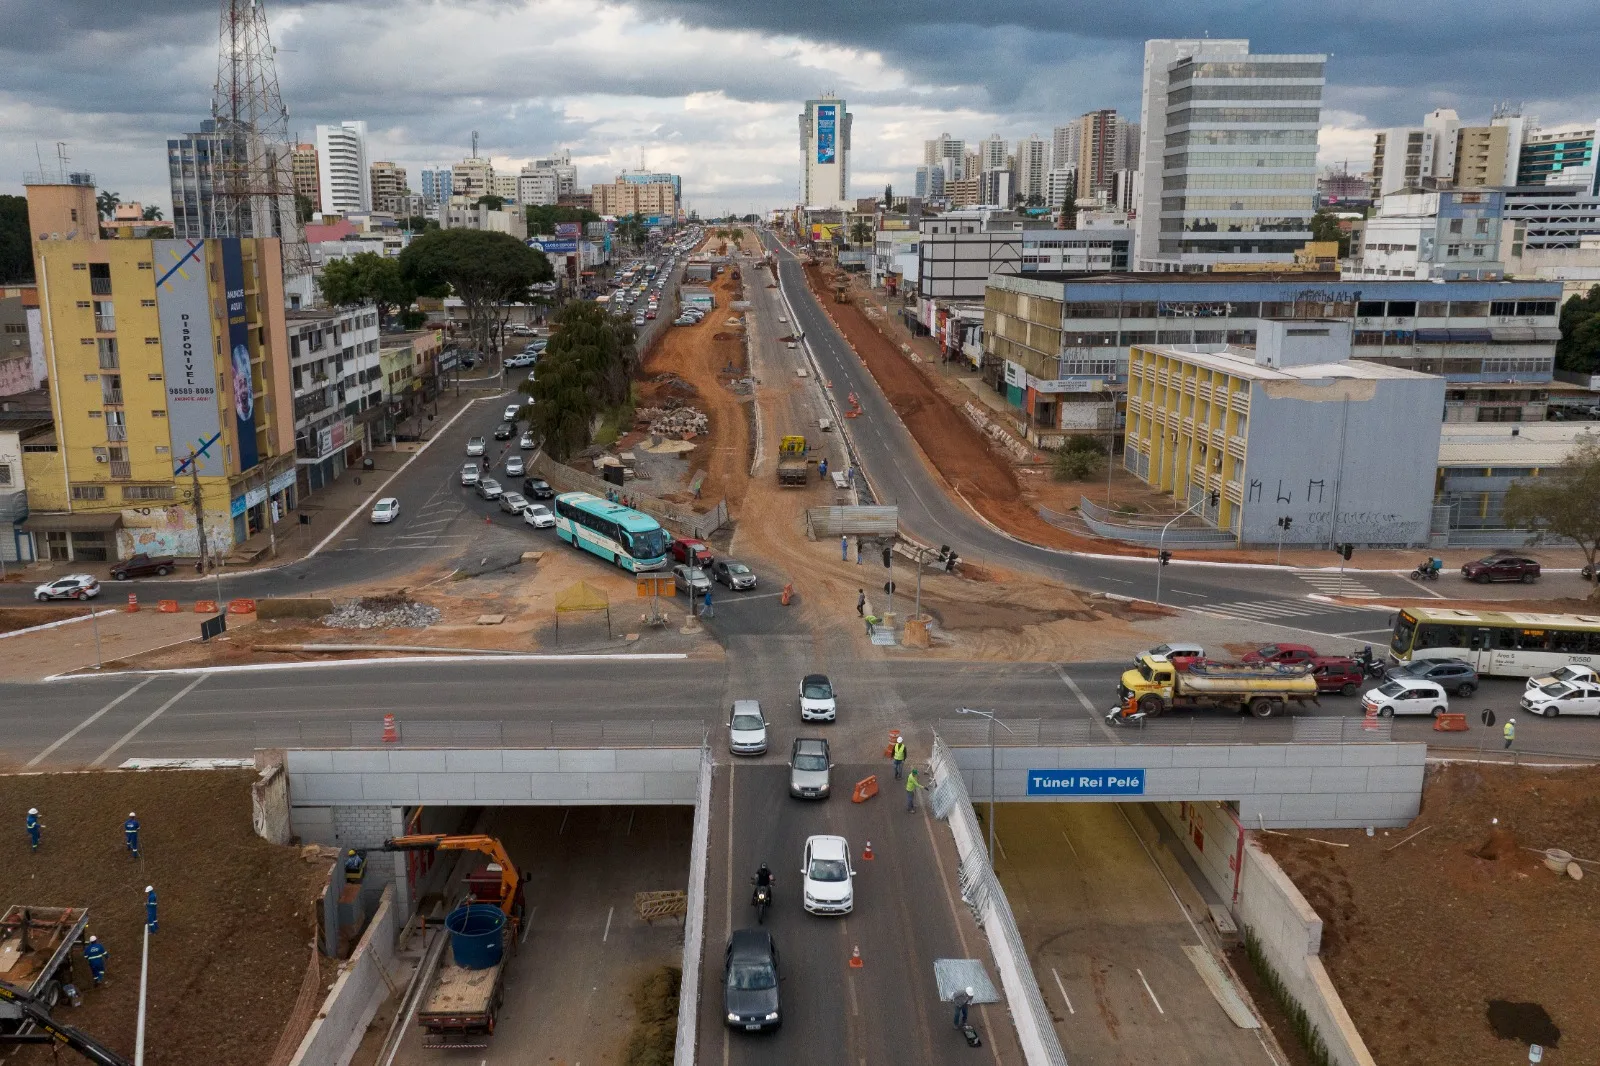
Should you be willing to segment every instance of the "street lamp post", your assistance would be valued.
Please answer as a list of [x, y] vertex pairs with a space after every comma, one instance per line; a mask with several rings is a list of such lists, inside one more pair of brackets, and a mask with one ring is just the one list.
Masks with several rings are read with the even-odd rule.
[[996, 757], [995, 728], [997, 724], [1007, 729], [1008, 733], [1014, 733], [994, 713], [971, 708], [958, 708], [958, 714], [977, 714], [989, 719], [989, 745], [991, 758], [989, 788], [989, 819], [988, 848], [991, 868], [994, 864], [995, 848]]
[[1213, 491], [1196, 503], [1164, 525], [1158, 543], [1158, 566], [1155, 593], [1155, 601], [1157, 605], [1161, 605], [1161, 574], [1165, 564], [1164, 539], [1172, 524], [1209, 503], [1216, 505], [1218, 494]]

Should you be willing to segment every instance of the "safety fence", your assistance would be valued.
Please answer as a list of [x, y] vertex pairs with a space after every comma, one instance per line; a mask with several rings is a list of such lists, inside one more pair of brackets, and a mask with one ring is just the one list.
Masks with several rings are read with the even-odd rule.
[[706, 740], [706, 723], [692, 720], [542, 721], [505, 720], [439, 721], [400, 719], [387, 723], [381, 719], [329, 722], [310, 720], [287, 722], [256, 721], [253, 729], [256, 747], [313, 747], [522, 748], [700, 748]]
[[940, 736], [936, 732], [931, 756], [933, 813], [950, 825], [960, 859], [959, 880], [963, 898], [986, 934], [1026, 1062], [1033, 1066], [1065, 1066], [1067, 1062], [1008, 902], [990, 862], [962, 774]]
[[691, 847], [690, 870], [684, 926], [684, 945], [679, 996], [680, 1002], [675, 1045], [674, 1066], [693, 1066], [696, 1056], [698, 1012], [701, 980], [700, 973], [703, 948], [706, 899], [707, 854], [709, 847], [711, 793], [713, 774], [713, 761], [708, 746], [702, 752]]
[[556, 461], [541, 452], [536, 454], [529, 466], [530, 474], [544, 477], [557, 492], [584, 491], [602, 497], [610, 493], [626, 497], [627, 505], [652, 516], [661, 522], [688, 536], [705, 539], [730, 522], [726, 500], [720, 500], [712, 510], [703, 514], [674, 507], [656, 498], [629, 491], [592, 474], [588, 474]]
[[896, 505], [870, 505], [866, 506], [836, 506], [807, 508], [805, 512], [805, 524], [808, 535], [813, 539], [840, 535], [867, 536], [894, 536], [898, 528], [898, 509]]
[[[1044, 747], [1070, 745], [1179, 744], [1390, 743], [1393, 739], [1393, 719], [1337, 716], [1315, 717], [1292, 716], [1261, 719], [1232, 714], [1221, 718], [1195, 716], [1146, 719], [1123, 725], [1112, 725], [1086, 718], [1048, 719], [1004, 719], [1002, 728], [993, 729], [993, 744], [998, 747]], [[987, 720], [962, 717], [939, 722], [937, 729], [947, 744], [959, 747], [987, 747], [991, 741], [991, 726]]]

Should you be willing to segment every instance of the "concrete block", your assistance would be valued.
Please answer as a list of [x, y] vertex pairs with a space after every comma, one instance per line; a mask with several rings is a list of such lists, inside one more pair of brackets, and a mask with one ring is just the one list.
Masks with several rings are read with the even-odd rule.
[[389, 752], [381, 749], [358, 749], [336, 751], [332, 752], [332, 772], [353, 773], [368, 773], [385, 772], [390, 769]]
[[522, 772], [535, 773], [554, 772], [560, 768], [560, 752], [555, 749], [512, 749], [501, 752], [502, 760], [500, 769], [507, 772]]
[[1219, 767], [1229, 765], [1229, 747], [1220, 745], [1187, 745], [1172, 748], [1172, 767]]
[[1112, 748], [1115, 768], [1141, 768], [1168, 767], [1172, 766], [1173, 750], [1170, 746], [1152, 745], [1132, 745]]
[[1423, 783], [1425, 769], [1420, 766], [1377, 766], [1369, 769], [1367, 773], [1367, 789], [1371, 792], [1414, 792], [1420, 794]]
[[289, 749], [286, 753], [286, 767], [290, 773], [329, 772], [333, 770], [332, 751], [324, 750]]
[[472, 774], [474, 793], [479, 800], [527, 800], [532, 797], [531, 780], [533, 775], [525, 773], [486, 772]]
[[1334, 794], [1306, 794], [1280, 796], [1279, 813], [1279, 826], [1311, 828], [1328, 826], [1330, 820], [1336, 817], [1338, 796]]
[[691, 771], [698, 774], [700, 767], [701, 755], [700, 748], [692, 749], [674, 748], [669, 750], [672, 756], [672, 770], [677, 771]]
[[1256, 790], [1256, 770], [1248, 767], [1208, 767], [1199, 769], [1198, 791], [1203, 797], [1219, 799], [1237, 799], [1244, 795], [1253, 794]]
[[1403, 823], [1409, 822], [1420, 814], [1420, 805], [1421, 795], [1420, 791], [1394, 793], [1390, 794], [1390, 817], [1399, 820]]
[[348, 773], [308, 773], [303, 776], [303, 783], [298, 800], [304, 802], [317, 802], [358, 801], [362, 799], [360, 775]]
[[1409, 765], [1424, 766], [1427, 758], [1427, 745], [1422, 743], [1393, 744], [1392, 749], [1396, 752], [1396, 765]]
[[424, 801], [470, 803], [477, 798], [472, 774], [439, 773], [441, 774], [418, 774], [419, 798]]
[[1356, 744], [1344, 745], [1341, 754], [1342, 766], [1394, 766], [1398, 760], [1399, 752], [1394, 746], [1385, 744]]
[[616, 753], [616, 768], [620, 771], [671, 771], [673, 767], [673, 753], [667, 750], [651, 749], [619, 749]]
[[1353, 792], [1367, 792], [1367, 776], [1369, 771], [1366, 767], [1318, 766], [1312, 768], [1310, 791], [1318, 793]]
[[1270, 827], [1280, 815], [1281, 795], [1259, 793], [1240, 798], [1240, 822], [1248, 829], [1259, 829], [1264, 824]]
[[1200, 767], [1182, 768], [1151, 768], [1145, 776], [1145, 796], [1153, 798], [1192, 799], [1198, 797]]
[[1338, 795], [1335, 816], [1339, 818], [1360, 819], [1370, 818], [1374, 819], [1385, 818], [1391, 815], [1390, 795], [1383, 793], [1344, 793]]
[[363, 797], [369, 800], [396, 803], [420, 799], [417, 773], [412, 773], [360, 774]]
[[1256, 789], [1258, 793], [1300, 793], [1310, 791], [1311, 772], [1308, 768], [1298, 767], [1265, 767], [1255, 771]]
[[644, 778], [650, 775], [643, 773], [629, 773], [619, 772], [608, 774], [592, 774], [587, 777], [588, 791], [590, 800], [611, 800], [623, 802], [636, 802], [646, 797]]
[[454, 773], [492, 773], [501, 771], [503, 767], [502, 751], [496, 750], [458, 750], [446, 750], [446, 771]]
[[1286, 765], [1286, 745], [1264, 745], [1233, 745], [1228, 748], [1228, 765], [1235, 767], [1280, 767]]
[[306, 774], [301, 773], [290, 773], [288, 779], [289, 803], [294, 804], [298, 801], [306, 786], [305, 781]]
[[537, 802], [562, 804], [585, 801], [588, 797], [587, 784], [587, 775], [582, 773], [536, 773], [530, 775], [529, 798]]
[[421, 772], [438, 773], [447, 771], [446, 752], [439, 750], [418, 750], [396, 749], [387, 752], [389, 771], [414, 773]]
[[1342, 745], [1295, 744], [1285, 746], [1285, 765], [1294, 766], [1342, 766]]
[[696, 802], [698, 789], [698, 773], [679, 772], [644, 774], [645, 799], [649, 801], [692, 805]]
[[[1070, 764], [1063, 762], [1062, 748], [1048, 747], [996, 747], [994, 763], [999, 770], [1055, 769]], [[972, 768], [987, 771], [989, 764], [989, 749], [985, 747], [978, 750], [982, 756], [975, 761]], [[1109, 753], [1099, 756], [1109, 766]]]
[[560, 771], [571, 773], [596, 772], [613, 772], [616, 768], [616, 751], [612, 749], [593, 749], [589, 750], [559, 750], [559, 764]]

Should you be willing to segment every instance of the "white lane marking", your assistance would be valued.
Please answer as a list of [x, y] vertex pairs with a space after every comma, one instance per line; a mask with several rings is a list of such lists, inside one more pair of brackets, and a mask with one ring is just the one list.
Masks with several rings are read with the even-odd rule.
[[1073, 844], [1065, 830], [1059, 830], [1064, 840], [1067, 844], [1075, 859], [1077, 859], [1078, 855]]
[[558, 831], [558, 835], [563, 835], [570, 815], [571, 807], [565, 809], [563, 819], [559, 830]]
[[1062, 998], [1065, 1003], [1070, 1015], [1075, 1015], [1075, 1012], [1058, 971], [1053, 966], [1051, 970], [1059, 990]]
[[1169, 890], [1176, 905], [1185, 918], [1199, 943], [1203, 944], [1207, 942], [1189, 912], [1188, 908], [1184, 906], [1173, 885], [1127, 814], [1122, 804], [1115, 804], [1116, 808], [1123, 819]]
[[1200, 600], [1204, 600], [1209, 598], [1208, 595], [1191, 593], [1181, 590], [1171, 590], [1172, 594], [1181, 595]]
[[1159, 1013], [1164, 1016], [1165, 1012], [1147, 980], [1143, 974], [1141, 969], [1135, 968], [1146, 991]]
[[[687, 653], [528, 654], [514, 653], [505, 655], [459, 654], [441, 654], [418, 657], [389, 656], [324, 662], [243, 664], [213, 667], [169, 668], [124, 672], [131, 676], [182, 675], [186, 676], [254, 672], [378, 665], [393, 666], [415, 663], [429, 664], [467, 662], [574, 662], [615, 660], [662, 661], [687, 660]], [[46, 682], [81, 680], [85, 674], [58, 674], [43, 678]]]
[[25, 764], [24, 769], [31, 769], [47, 758], [63, 745], [153, 680], [153, 677], [145, 679], [124, 692], [62, 736]]
[[204, 681], [206, 677], [202, 676], [197, 678], [178, 693], [165, 702], [126, 733], [116, 742], [91, 763], [90, 767], [98, 767], [104, 764], [107, 760], [169, 708], [180, 700]]
[[537, 904], [534, 907], [530, 908], [525, 917], [523, 931], [522, 935], [519, 939], [519, 944], [524, 944], [531, 931], [532, 918], [537, 908]]
[[1097, 711], [1081, 689], [1060, 664], [1053, 664], [1058, 676], [1074, 695], [1091, 719], [1095, 722], [1102, 733], [1114, 744], [1125, 743], [1105, 721], [1101, 712]]
[[608, 914], [602, 939], [602, 943], [607, 942], [609, 935], [609, 930], [611, 926], [614, 915], [614, 906], [608, 909]]

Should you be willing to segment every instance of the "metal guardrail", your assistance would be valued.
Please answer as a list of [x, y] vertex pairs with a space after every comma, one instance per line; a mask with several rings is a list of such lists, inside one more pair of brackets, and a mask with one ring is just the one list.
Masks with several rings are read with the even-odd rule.
[[603, 498], [612, 492], [627, 496], [630, 507], [643, 512], [691, 537], [705, 539], [730, 523], [726, 501], [722, 500], [709, 512], [703, 514], [681, 510], [655, 498], [621, 488], [603, 479], [557, 462], [541, 452], [536, 454], [529, 466], [529, 473], [545, 478], [557, 491], [585, 491]]
[[[1004, 719], [1004, 727], [995, 731], [994, 743], [998, 747], [1099, 746], [1122, 744], [1279, 744], [1292, 743], [1384, 743], [1393, 741], [1393, 720], [1344, 717], [1215, 718], [1191, 717], [1143, 719], [1134, 724], [1111, 726], [1084, 718], [1054, 719]], [[959, 747], [989, 747], [990, 726], [987, 720], [962, 717], [938, 722], [938, 732], [948, 745]]]
[[1162, 537], [1162, 524], [1135, 524], [1085, 497], [1080, 499], [1078, 512], [1083, 521], [1097, 536], [1147, 545], [1168, 544], [1235, 546], [1238, 540], [1230, 531], [1216, 529], [1175, 526]]
[[253, 730], [256, 747], [308, 747], [517, 748], [702, 748], [707, 730], [704, 722], [687, 720], [559, 721], [434, 721], [402, 719], [395, 722], [395, 740], [385, 740], [382, 718], [353, 721], [257, 722]]

